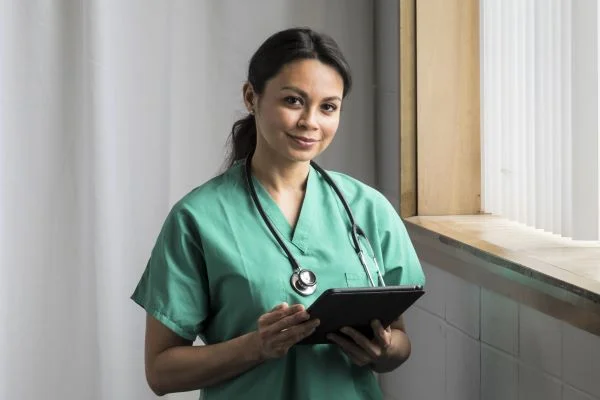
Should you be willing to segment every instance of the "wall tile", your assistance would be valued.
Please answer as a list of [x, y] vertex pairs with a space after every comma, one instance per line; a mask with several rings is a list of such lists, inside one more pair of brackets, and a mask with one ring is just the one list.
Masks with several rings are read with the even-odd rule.
[[518, 311], [519, 310], [518, 303], [511, 299], [482, 288], [481, 309], [481, 341], [513, 355], [518, 355], [518, 328], [519, 324]]
[[479, 400], [480, 388], [480, 342], [472, 338], [455, 328], [448, 326], [446, 337], [446, 395], [443, 399], [450, 400]]
[[526, 306], [520, 305], [519, 312], [519, 354], [521, 359], [526, 363], [534, 367], [538, 367], [547, 372], [557, 377], [561, 377], [562, 347], [561, 321]]
[[446, 325], [443, 320], [423, 310], [412, 307], [403, 315], [407, 326], [407, 331], [411, 341], [412, 351], [410, 358], [401, 367], [389, 373], [380, 375], [381, 386], [383, 391], [399, 399], [423, 400], [438, 399], [444, 399], [445, 381], [445, 345]]
[[461, 330], [473, 338], [479, 339], [480, 335], [480, 287], [470, 283], [458, 277], [448, 274], [445, 279], [446, 311], [446, 320], [452, 325]]
[[563, 386], [563, 393], [562, 400], [597, 400], [597, 398], [595, 398], [578, 390], [571, 387], [565, 384]]
[[481, 399], [490, 400], [517, 400], [518, 386], [518, 362], [511, 356], [498, 351], [482, 343], [481, 348], [482, 355], [481, 360]]
[[418, 300], [417, 305], [432, 313], [441, 317], [441, 318], [445, 318], [445, 303], [446, 305], [445, 295], [446, 291], [445, 286], [450, 278], [448, 273], [428, 263], [421, 261], [422, 266], [426, 277], [426, 293], [422, 298]]
[[600, 397], [600, 337], [594, 335], [565, 323], [562, 324], [563, 332], [563, 380], [573, 386], [597, 397]]
[[518, 368], [519, 370], [518, 381], [518, 398], [522, 400], [561, 400], [562, 396], [562, 390], [560, 381], [541, 371], [522, 364]]

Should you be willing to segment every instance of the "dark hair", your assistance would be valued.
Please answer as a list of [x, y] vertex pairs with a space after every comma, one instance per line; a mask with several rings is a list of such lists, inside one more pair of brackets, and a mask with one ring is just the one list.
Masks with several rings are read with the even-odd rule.
[[[344, 84], [343, 97], [350, 91], [352, 83], [350, 68], [336, 42], [328, 35], [316, 32], [308, 28], [293, 28], [276, 33], [268, 38], [258, 49], [249, 61], [248, 80], [257, 95], [262, 93], [268, 81], [274, 77], [287, 64], [294, 61], [304, 59], [316, 59], [334, 68], [341, 75]], [[237, 161], [245, 158], [254, 151], [256, 144], [256, 127], [254, 115], [249, 115], [237, 121], [233, 125], [228, 143], [229, 147], [227, 162], [229, 167]]]

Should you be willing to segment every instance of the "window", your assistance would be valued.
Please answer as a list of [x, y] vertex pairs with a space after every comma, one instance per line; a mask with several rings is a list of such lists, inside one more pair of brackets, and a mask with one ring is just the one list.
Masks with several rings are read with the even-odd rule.
[[600, 198], [599, 83], [598, 3], [593, 0], [564, 1], [560, 0], [480, 0], [481, 128], [482, 152], [482, 210], [563, 236], [586, 240], [600, 240]]

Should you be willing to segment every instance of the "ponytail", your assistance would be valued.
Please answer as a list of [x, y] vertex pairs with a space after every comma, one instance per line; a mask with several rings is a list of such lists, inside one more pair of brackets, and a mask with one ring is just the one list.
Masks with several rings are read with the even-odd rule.
[[249, 155], [254, 152], [256, 145], [256, 139], [257, 135], [256, 124], [254, 115], [249, 115], [235, 122], [232, 128], [229, 140], [229, 153], [227, 159], [227, 166], [230, 167], [237, 161], [245, 159]]

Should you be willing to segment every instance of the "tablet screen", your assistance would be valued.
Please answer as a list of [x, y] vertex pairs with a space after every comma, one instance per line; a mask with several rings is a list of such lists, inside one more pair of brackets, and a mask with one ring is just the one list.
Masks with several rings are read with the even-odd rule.
[[424, 294], [423, 288], [418, 286], [389, 286], [387, 287], [380, 287], [329, 289], [323, 293], [319, 297], [307, 310], [311, 318], [317, 318], [321, 321], [319, 326], [312, 335], [302, 340], [299, 344], [331, 343], [325, 336], [330, 333], [340, 333], [339, 329], [345, 326], [353, 327], [370, 339], [374, 337], [370, 322], [376, 319], [380, 320], [384, 327], [388, 326], [398, 318], [419, 298]]

